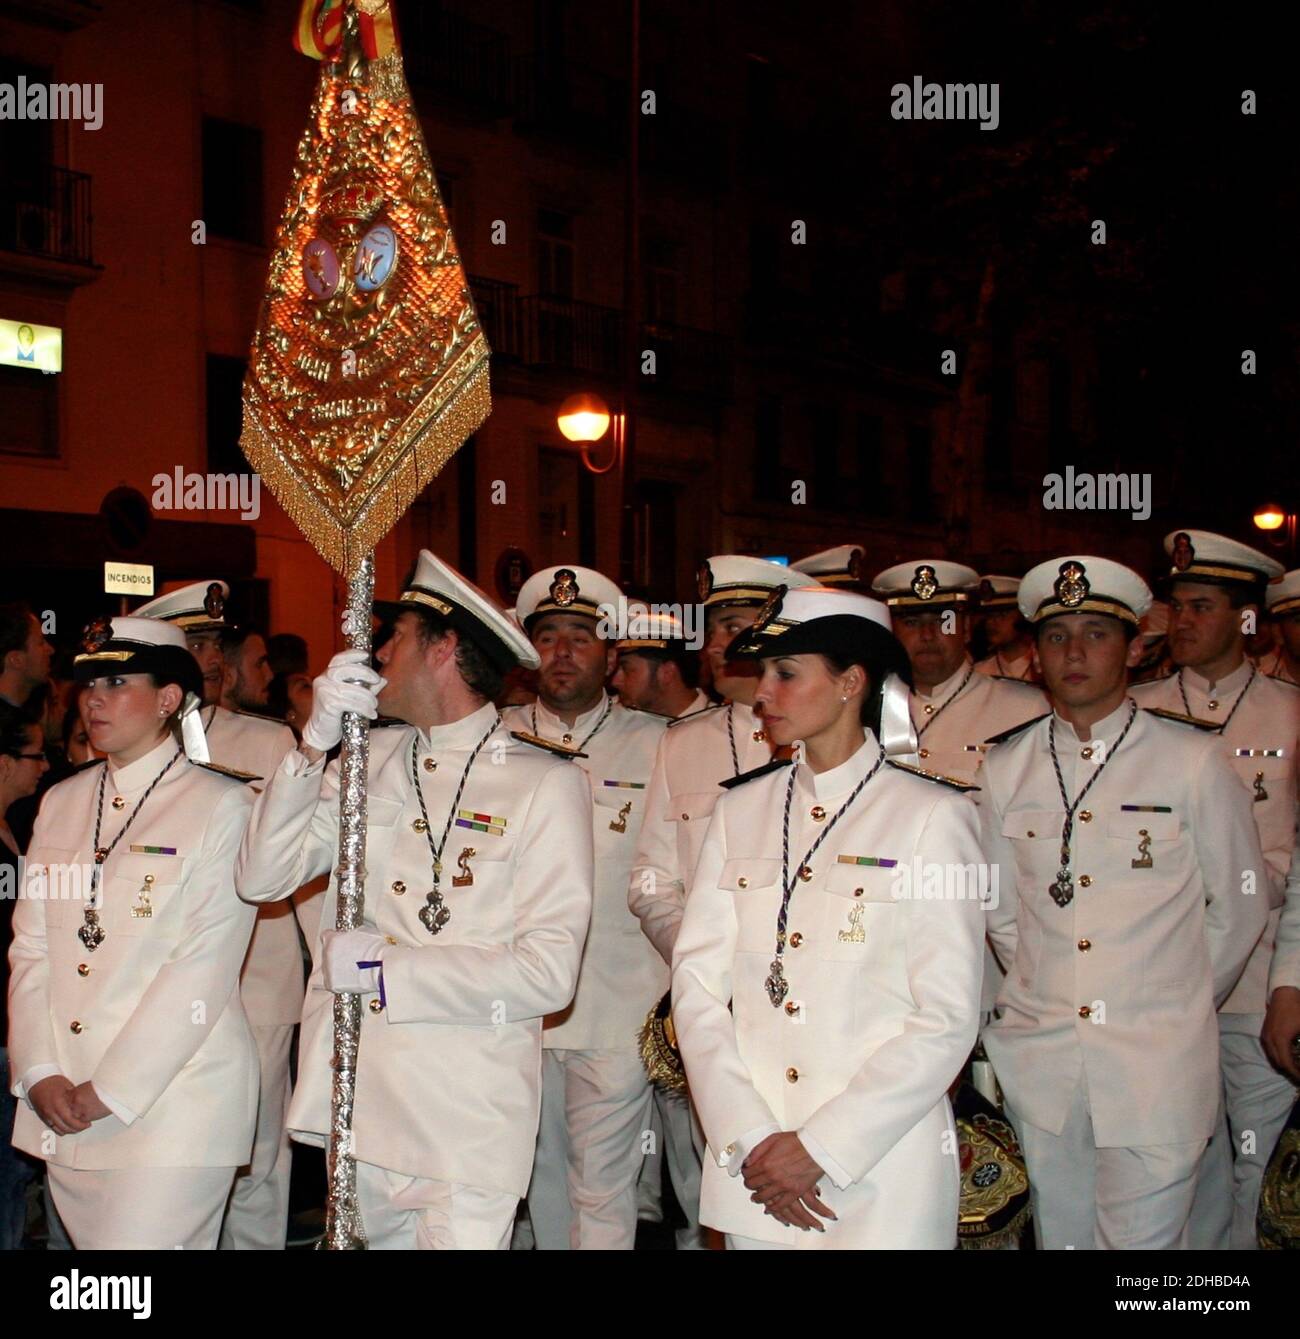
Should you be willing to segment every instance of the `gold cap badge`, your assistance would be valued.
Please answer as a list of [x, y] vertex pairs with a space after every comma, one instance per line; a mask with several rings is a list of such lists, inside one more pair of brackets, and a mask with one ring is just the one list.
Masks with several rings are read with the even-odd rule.
[[1075, 608], [1087, 598], [1090, 588], [1083, 565], [1075, 562], [1067, 562], [1062, 564], [1059, 570], [1060, 574], [1054, 584], [1054, 590], [1058, 600], [1065, 608]]
[[579, 588], [575, 573], [571, 570], [562, 568], [557, 571], [554, 579], [550, 586], [549, 591], [551, 598], [555, 605], [561, 608], [566, 608], [575, 602], [579, 592]]
[[911, 583], [911, 589], [917, 598], [924, 601], [929, 601], [935, 595], [939, 588], [934, 568], [927, 565], [917, 566], [915, 574]]
[[1175, 536], [1172, 551], [1172, 556], [1175, 567], [1178, 571], [1186, 571], [1194, 561], [1195, 555], [1195, 549], [1187, 532], [1180, 532]]

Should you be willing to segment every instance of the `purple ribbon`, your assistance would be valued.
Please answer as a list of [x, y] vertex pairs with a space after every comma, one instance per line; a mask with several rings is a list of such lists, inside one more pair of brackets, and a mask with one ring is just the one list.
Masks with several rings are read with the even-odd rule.
[[378, 991], [381, 1007], [386, 1007], [386, 995], [385, 991], [382, 959], [373, 961], [360, 961], [355, 964], [360, 969], [366, 969], [375, 968], [379, 969], [379, 984]]

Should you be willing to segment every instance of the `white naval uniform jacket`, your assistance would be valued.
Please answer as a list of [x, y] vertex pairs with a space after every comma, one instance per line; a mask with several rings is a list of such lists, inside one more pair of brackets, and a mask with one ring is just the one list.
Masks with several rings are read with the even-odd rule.
[[[782, 888], [782, 826], [790, 767], [779, 765], [725, 793], [717, 804], [688, 898], [673, 959], [673, 1016], [693, 1097], [707, 1137], [699, 1220], [727, 1233], [803, 1247], [951, 1249], [955, 1244], [960, 1183], [948, 1090], [974, 1044], [978, 1025], [984, 920], [979, 901], [895, 897], [896, 879], [919, 861], [942, 867], [979, 864], [976, 809], [965, 793], [885, 763], [810, 859], [811, 880], [796, 879], [789, 907], [784, 967], [790, 994], [774, 1009], [764, 986], [774, 954]], [[783, 1226], [752, 1202], [738, 1168], [759, 1139], [776, 1130], [797, 1131], [827, 1173], [822, 1196], [839, 1217], [823, 1235]], [[867, 730], [863, 747], [841, 766], [820, 774], [797, 764], [788, 836], [792, 871], [881, 753], [875, 737]]]
[[[15, 909], [11, 958], [9, 1054], [14, 1094], [57, 1072], [76, 1084], [90, 1080], [105, 1104], [134, 1118], [128, 1123], [111, 1114], [79, 1133], [57, 1137], [52, 1154], [42, 1144], [49, 1131], [25, 1101], [18, 1106], [13, 1144], [36, 1157], [79, 1169], [242, 1165], [251, 1153], [260, 1069], [236, 986], [255, 916], [234, 894], [234, 863], [252, 801], [246, 785], [181, 759], [163, 776], [102, 868], [99, 921], [106, 938], [90, 953], [79, 939], [84, 903], [77, 898], [20, 899]], [[44, 796], [28, 854], [29, 883], [56, 892], [61, 874], [42, 878], [42, 870], [78, 866], [88, 895], [98, 789], [107, 767], [100, 845], [109, 846], [178, 746], [171, 739], [124, 768], [91, 766], [56, 785]], [[133, 916], [147, 887], [151, 916]]]
[[[1049, 704], [1039, 686], [983, 675], [968, 657], [951, 678], [935, 687], [928, 697], [912, 690], [908, 705], [918, 734], [918, 765], [970, 784], [979, 784], [977, 776], [988, 748], [987, 739], [1043, 714]], [[982, 1012], [986, 1015], [993, 1009], [1005, 965], [998, 962], [991, 949], [986, 946], [982, 993]], [[981, 792], [974, 791], [972, 797], [978, 805]]]
[[759, 718], [750, 707], [736, 703], [707, 709], [671, 723], [662, 736], [648, 790], [645, 814], [627, 890], [627, 905], [665, 962], [670, 963], [690, 884], [716, 802], [723, 793], [722, 781], [770, 762], [772, 748]]
[[[301, 1015], [304, 986], [302, 955], [292, 901], [259, 906], [253, 935], [241, 974], [240, 993], [246, 1016], [252, 1027], [297, 1024]], [[211, 761], [259, 777], [249, 785], [255, 794], [260, 793], [285, 757], [297, 745], [291, 729], [275, 720], [219, 707], [202, 709]]]
[[[412, 778], [412, 746], [433, 841], [440, 840], [470, 755], [496, 716], [489, 704], [459, 721], [424, 731], [403, 725], [370, 732], [363, 928], [396, 940], [382, 954], [386, 1005], [379, 1013], [363, 1006], [352, 1133], [356, 1159], [394, 1172], [523, 1195], [530, 1177], [539, 1116], [542, 1018], [571, 999], [591, 907], [592, 874], [590, 800], [585, 778], [567, 761], [516, 740], [500, 725], [480, 751], [458, 802], [442, 856], [441, 890], [451, 918], [434, 937], [418, 918], [432, 883], [432, 859]], [[326, 906], [337, 900], [339, 764], [310, 763], [297, 751], [289, 755], [255, 805], [235, 876], [240, 896], [251, 901], [283, 900], [316, 875], [332, 872]], [[300, 1142], [322, 1143], [330, 1127], [333, 994], [324, 988], [318, 951], [303, 1010], [298, 1079], [286, 1122]], [[464, 851], [473, 884], [455, 888]]]
[[[1164, 709], [1206, 721], [1230, 721], [1222, 733], [1206, 735], [1218, 742], [1253, 802], [1250, 806], [1271, 877], [1269, 890], [1269, 922], [1237, 985], [1220, 1010], [1225, 1019], [1242, 1015], [1241, 1026], [1252, 1033], [1258, 1030], [1253, 1017], [1265, 1013], [1269, 970], [1296, 830], [1297, 776], [1297, 748], [1300, 744], [1300, 690], [1257, 672], [1247, 691], [1246, 686], [1253, 667], [1247, 662], [1213, 687], [1195, 671], [1185, 670], [1181, 677], [1188, 704], [1183, 702], [1178, 675], [1133, 686], [1131, 693], [1140, 706]], [[1258, 799], [1261, 787], [1266, 799]]]
[[612, 1049], [634, 1053], [647, 1014], [668, 988], [669, 972], [627, 906], [628, 879], [645, 810], [646, 796], [657, 748], [665, 728], [665, 718], [627, 709], [611, 698], [604, 725], [583, 745], [606, 709], [603, 701], [570, 726], [540, 703], [512, 708], [506, 713], [509, 729], [535, 733], [548, 740], [580, 745], [587, 757], [574, 760], [589, 779], [593, 805], [595, 877], [591, 923], [572, 1005], [547, 1021], [542, 1040], [547, 1049]]
[[918, 758], [920, 767], [969, 783], [975, 782], [990, 738], [1044, 713], [1049, 704], [1042, 690], [1034, 684], [1013, 682], [978, 672], [968, 657], [949, 680], [937, 685], [928, 696], [913, 690], [909, 695], [909, 706], [918, 737]]
[[1008, 971], [997, 1001], [1000, 1017], [984, 1028], [984, 1041], [1012, 1109], [1032, 1125], [1059, 1135], [1082, 1070], [1098, 1147], [1142, 1146], [1209, 1139], [1216, 1129], [1220, 1092], [1215, 1006], [1231, 991], [1264, 927], [1268, 903], [1267, 870], [1246, 797], [1212, 737], [1139, 710], [1123, 743], [1116, 746], [1132, 705], [1129, 700], [1098, 724], [1086, 745], [1066, 722], [1056, 719], [1055, 737], [1064, 785], [1072, 801], [1095, 773], [1099, 757], [1110, 756], [1077, 811], [1071, 842], [1072, 901], [1060, 908], [1047, 891], [1057, 876], [1065, 811], [1049, 750], [1049, 716], [992, 748], [983, 766], [980, 814], [985, 855], [999, 875], [999, 905], [988, 916], [989, 933]]

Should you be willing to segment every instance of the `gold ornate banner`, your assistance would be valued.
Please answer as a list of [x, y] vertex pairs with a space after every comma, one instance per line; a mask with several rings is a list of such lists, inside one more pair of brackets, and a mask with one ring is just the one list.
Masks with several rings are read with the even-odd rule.
[[344, 0], [344, 38], [334, 58], [323, 61], [307, 129], [300, 140], [288, 198], [281, 218], [244, 389], [243, 451], [293, 520], [327, 561], [348, 577], [490, 411], [487, 342], [481, 330], [396, 48], [371, 61], [363, 53], [358, 3], [371, 18], [377, 0]]

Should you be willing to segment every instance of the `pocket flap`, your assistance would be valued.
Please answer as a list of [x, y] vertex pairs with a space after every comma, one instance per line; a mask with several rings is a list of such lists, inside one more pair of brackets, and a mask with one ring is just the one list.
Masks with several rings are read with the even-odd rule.
[[185, 866], [185, 857], [179, 854], [173, 855], [134, 853], [128, 851], [124, 853], [116, 852], [106, 862], [106, 877], [126, 879], [142, 886], [146, 876], [152, 876], [152, 887], [162, 887], [174, 885], [181, 881]]
[[1002, 836], [1015, 839], [1046, 839], [1059, 840], [1063, 825], [1064, 817], [1061, 811], [1023, 810], [1008, 813], [1003, 817]]
[[718, 882], [718, 887], [725, 890], [738, 891], [768, 887], [780, 883], [781, 861], [774, 858], [758, 858], [750, 857], [730, 859], [724, 863]]
[[711, 816], [721, 791], [715, 789], [711, 791], [684, 793], [671, 796], [665, 817], [667, 821], [684, 822], [697, 821]]
[[841, 863], [837, 861], [827, 869], [823, 885], [827, 892], [851, 901], [874, 902], [895, 902], [893, 891], [898, 870], [897, 865], [865, 865]]

